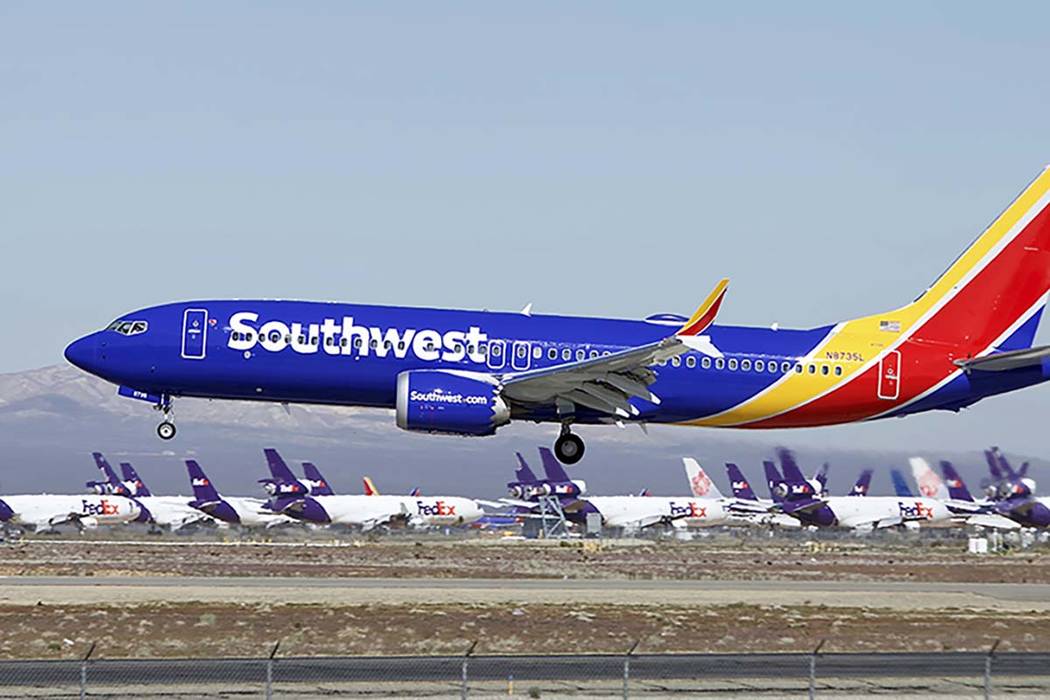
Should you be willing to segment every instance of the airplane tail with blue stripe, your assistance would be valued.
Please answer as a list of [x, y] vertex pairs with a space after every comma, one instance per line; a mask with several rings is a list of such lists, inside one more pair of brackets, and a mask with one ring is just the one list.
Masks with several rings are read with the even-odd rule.
[[910, 498], [915, 497], [905, 478], [904, 474], [899, 469], [891, 469], [891, 476], [896, 496], [906, 498]]

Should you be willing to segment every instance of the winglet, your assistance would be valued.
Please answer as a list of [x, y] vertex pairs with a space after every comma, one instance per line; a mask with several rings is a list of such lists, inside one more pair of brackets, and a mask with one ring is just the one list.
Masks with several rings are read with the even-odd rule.
[[711, 325], [716, 317], [725, 295], [729, 282], [729, 278], [723, 278], [714, 288], [684, 325], [676, 332], [676, 336], [692, 336], [699, 335]]

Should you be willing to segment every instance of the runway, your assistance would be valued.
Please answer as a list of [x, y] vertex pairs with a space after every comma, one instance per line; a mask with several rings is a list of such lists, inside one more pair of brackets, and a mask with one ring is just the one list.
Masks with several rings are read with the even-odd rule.
[[118, 599], [124, 602], [288, 602], [339, 605], [370, 604], [470, 603], [631, 604], [721, 605], [738, 603], [762, 605], [812, 605], [882, 607], [904, 610], [952, 607], [1041, 611], [1050, 610], [1050, 584], [810, 581], [758, 581], [736, 580], [714, 581], [587, 579], [515, 579], [278, 577], [62, 576], [0, 576], [0, 603], [19, 605], [43, 603], [90, 604]]

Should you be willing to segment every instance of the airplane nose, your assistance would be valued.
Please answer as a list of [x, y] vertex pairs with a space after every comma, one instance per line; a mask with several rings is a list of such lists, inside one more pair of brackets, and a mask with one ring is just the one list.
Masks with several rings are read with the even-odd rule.
[[96, 362], [97, 348], [97, 339], [96, 334], [90, 334], [74, 341], [65, 349], [64, 356], [70, 363], [79, 368], [86, 371], [91, 372]]

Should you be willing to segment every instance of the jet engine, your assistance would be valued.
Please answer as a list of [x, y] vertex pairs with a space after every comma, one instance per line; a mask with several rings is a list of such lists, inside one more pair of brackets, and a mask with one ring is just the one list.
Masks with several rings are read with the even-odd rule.
[[406, 430], [461, 435], [485, 436], [494, 434], [497, 428], [510, 422], [510, 407], [499, 394], [498, 382], [488, 374], [459, 371], [437, 370], [411, 370], [399, 374], [397, 379], [396, 418], [398, 427]]

